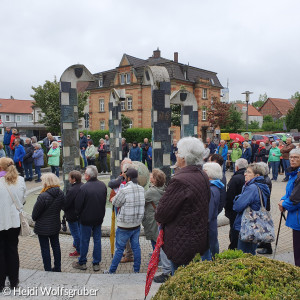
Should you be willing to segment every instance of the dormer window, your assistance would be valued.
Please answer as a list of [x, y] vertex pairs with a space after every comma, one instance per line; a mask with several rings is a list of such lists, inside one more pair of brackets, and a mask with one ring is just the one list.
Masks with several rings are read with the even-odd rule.
[[103, 87], [103, 78], [100, 78], [99, 81], [99, 87]]
[[123, 85], [125, 84], [125, 74], [121, 74], [120, 77], [120, 84]]
[[126, 84], [130, 84], [131, 82], [131, 78], [130, 73], [127, 73], [126, 76]]
[[187, 71], [184, 71], [184, 79], [187, 80]]

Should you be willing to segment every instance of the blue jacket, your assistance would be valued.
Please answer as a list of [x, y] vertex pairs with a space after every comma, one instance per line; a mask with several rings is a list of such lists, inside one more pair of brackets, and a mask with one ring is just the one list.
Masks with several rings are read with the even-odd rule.
[[286, 225], [287, 226], [295, 230], [296, 230], [300, 231], [300, 203], [299, 203], [295, 205], [290, 199], [290, 197], [295, 185], [295, 181], [297, 177], [298, 172], [300, 172], [300, 168], [286, 174], [290, 177], [289, 178], [286, 188], [286, 193], [281, 199], [285, 201], [281, 204], [288, 212], [287, 216]]
[[209, 204], [209, 237], [210, 245], [212, 246], [216, 244], [218, 236], [217, 219], [218, 215], [218, 211], [220, 200], [221, 194], [221, 190], [224, 186], [224, 184], [219, 180], [210, 180], [210, 186], [211, 196]]
[[44, 164], [44, 153], [43, 149], [39, 148], [41, 149], [36, 150], [33, 154], [32, 157], [34, 158], [34, 162], [35, 166], [43, 166]]
[[6, 131], [5, 132], [3, 142], [4, 145], [9, 145], [11, 140], [12, 130], [10, 130], [9, 133]]
[[216, 145], [212, 142], [211, 141], [208, 145], [208, 147], [210, 150], [210, 154], [214, 154], [215, 153]]
[[136, 146], [137, 147], [133, 147], [130, 149], [129, 158], [133, 161], [141, 161], [141, 150], [140, 148]]
[[[150, 146], [147, 153], [147, 160], [152, 160], [152, 147]], [[149, 157], [150, 155], [150, 159]]]
[[[221, 154], [225, 162], [227, 159], [228, 147], [225, 143], [223, 150], [222, 149], [222, 154]], [[219, 153], [220, 144], [217, 148], [216, 154], [220, 154]]]
[[242, 190], [241, 194], [235, 197], [233, 206], [233, 210], [237, 212], [237, 215], [234, 224], [234, 229], [240, 232], [241, 225], [241, 221], [244, 210], [249, 206], [254, 210], [257, 211], [261, 208], [259, 193], [257, 186], [261, 189], [265, 208], [267, 204], [267, 199], [270, 195], [270, 191], [267, 185], [263, 183], [264, 179], [263, 175], [254, 178], [245, 184]]
[[87, 146], [87, 138], [88, 137], [84, 136], [80, 138], [80, 149], [85, 148], [86, 150]]
[[251, 148], [243, 148], [242, 150], [242, 154], [241, 158], [243, 158], [247, 160], [249, 164], [251, 160], [251, 157], [252, 153]]
[[16, 163], [20, 162], [18, 161], [23, 162], [23, 157], [24, 157], [26, 153], [24, 147], [20, 144], [19, 146], [15, 147], [15, 152], [14, 157], [13, 159], [15, 163]]

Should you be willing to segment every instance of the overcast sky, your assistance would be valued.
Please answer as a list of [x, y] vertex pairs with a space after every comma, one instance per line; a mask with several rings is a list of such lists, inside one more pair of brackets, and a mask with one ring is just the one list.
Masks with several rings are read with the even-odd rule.
[[179, 62], [217, 72], [222, 85], [226, 86], [229, 79], [230, 100], [244, 99], [245, 95], [240, 94], [246, 90], [254, 92], [250, 97], [251, 101], [257, 100], [260, 94], [267, 93], [268, 97], [288, 98], [300, 89], [300, 20], [299, 16], [300, 0], [216, 0], [212, 1], [194, 0], [154, 0], [150, 1], [134, 0], [15, 0], [7, 1], [1, 0], [0, 34], [0, 98], [31, 99], [32, 86], [44, 85], [45, 80], [53, 80], [55, 75], [59, 79], [64, 70], [71, 65], [78, 63], [83, 64], [93, 73], [115, 68], [120, 63], [123, 53], [145, 59], [152, 55], [153, 50], [159, 47], [164, 58], [173, 59], [173, 52], [179, 52]]

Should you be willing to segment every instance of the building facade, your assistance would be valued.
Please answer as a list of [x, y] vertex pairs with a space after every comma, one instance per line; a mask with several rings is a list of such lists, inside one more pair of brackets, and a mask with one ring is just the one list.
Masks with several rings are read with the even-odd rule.
[[171, 93], [181, 89], [183, 85], [186, 90], [194, 94], [198, 105], [198, 136], [204, 138], [210, 127], [208, 120], [207, 112], [214, 98], [220, 99], [220, 90], [223, 88], [217, 77], [217, 73], [182, 64], [178, 62], [178, 53], [175, 51], [173, 60], [162, 58], [159, 48], [154, 51], [152, 56], [147, 59], [141, 59], [125, 54], [124, 54], [118, 67], [109, 71], [105, 71], [94, 74], [96, 80], [88, 85], [87, 91], [90, 91], [89, 106], [89, 120], [90, 130], [108, 130], [109, 110], [109, 101], [110, 93], [112, 88], [121, 89], [125, 89], [126, 93], [125, 99], [121, 104], [122, 113], [131, 120], [130, 127], [147, 128], [151, 128], [151, 111], [152, 107], [151, 86], [144, 83], [143, 77], [145, 66], [162, 66], [166, 68], [169, 74], [171, 85]]
[[[263, 116], [256, 108], [251, 105], [248, 105], [248, 121], [250, 125], [251, 121], [260, 123], [259, 124], [260, 129], [261, 128], [263, 123]], [[242, 113], [242, 116], [241, 116], [244, 121], [246, 121], [247, 104], [238, 103], [235, 103], [234, 106], [236, 110]]]

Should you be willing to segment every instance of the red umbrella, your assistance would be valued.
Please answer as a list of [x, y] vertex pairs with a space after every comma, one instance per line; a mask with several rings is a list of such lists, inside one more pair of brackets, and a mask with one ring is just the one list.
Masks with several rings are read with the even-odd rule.
[[229, 133], [230, 139], [234, 140], [238, 142], [238, 141], [243, 142], [245, 140], [243, 136], [239, 134], [234, 133], [230, 133], [230, 135]]
[[160, 249], [164, 243], [163, 238], [164, 233], [162, 229], [161, 229], [158, 236], [156, 243], [156, 245], [151, 257], [148, 267], [146, 279], [145, 292], [145, 300], [147, 296], [151, 287], [152, 282], [155, 274], [158, 268], [159, 258], [160, 253]]

